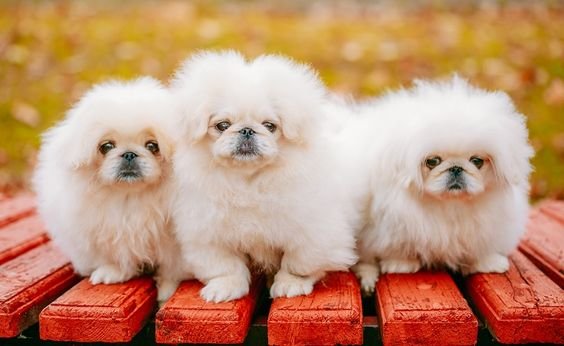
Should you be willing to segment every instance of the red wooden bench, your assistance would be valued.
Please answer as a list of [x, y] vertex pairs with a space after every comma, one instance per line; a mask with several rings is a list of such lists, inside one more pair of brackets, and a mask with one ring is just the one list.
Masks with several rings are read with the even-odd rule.
[[23, 195], [18, 198], [0, 198], [0, 345], [5, 340], [12, 344], [39, 343], [43, 340], [75, 342], [128, 342], [141, 345], [160, 343], [209, 343], [291, 345], [375, 344], [394, 345], [469, 345], [495, 342], [508, 343], [547, 343], [564, 344], [564, 202], [550, 201], [541, 203], [531, 211], [528, 231], [519, 248], [511, 257], [511, 268], [506, 274], [479, 274], [464, 278], [444, 272], [426, 272], [383, 275], [377, 283], [375, 296], [361, 299], [358, 283], [351, 273], [332, 273], [316, 285], [310, 296], [269, 300], [263, 277], [255, 276], [249, 296], [232, 302], [217, 304], [205, 303], [197, 294], [202, 285], [193, 280], [184, 282], [170, 300], [159, 309], [156, 303], [156, 289], [152, 279], [145, 277], [114, 285], [93, 285], [75, 275], [67, 259], [50, 243], [41, 220], [36, 216], [33, 196]]

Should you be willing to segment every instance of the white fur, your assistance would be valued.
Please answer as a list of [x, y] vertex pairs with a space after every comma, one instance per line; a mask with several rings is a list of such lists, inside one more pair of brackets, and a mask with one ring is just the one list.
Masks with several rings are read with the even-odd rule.
[[[182, 245], [185, 263], [205, 286], [200, 295], [208, 301], [224, 301], [241, 297], [248, 292], [250, 277], [249, 265], [253, 265], [267, 272], [277, 273], [270, 292], [272, 297], [308, 294], [326, 271], [346, 269], [356, 262], [353, 230], [349, 220], [352, 215], [351, 204], [346, 203], [339, 179], [332, 171], [335, 150], [330, 141], [324, 137], [326, 122], [323, 104], [325, 91], [315, 74], [307, 67], [278, 56], [262, 56], [249, 62], [235, 52], [198, 54], [186, 61], [176, 75], [171, 87], [183, 110], [182, 135], [174, 162], [174, 172], [179, 186], [175, 214], [178, 236]], [[236, 147], [238, 131], [244, 127], [252, 127], [256, 132], [257, 144], [263, 154], [260, 158], [238, 159], [230, 155]], [[233, 124], [222, 134], [213, 127], [217, 122], [227, 119]], [[265, 120], [278, 124], [278, 129], [272, 134], [261, 125]]]
[[[367, 291], [373, 290], [377, 269], [366, 269], [379, 265], [382, 273], [400, 273], [417, 271], [422, 267], [446, 266], [464, 273], [481, 272], [502, 272], [508, 269], [507, 255], [514, 250], [524, 230], [527, 217], [530, 163], [533, 151], [528, 142], [528, 135], [524, 117], [516, 111], [508, 96], [500, 92], [488, 92], [473, 87], [457, 76], [450, 81], [441, 83], [417, 81], [414, 88], [391, 93], [370, 103], [358, 106], [346, 112], [354, 114], [348, 125], [340, 134], [345, 154], [352, 152], [363, 152], [351, 166], [367, 184], [352, 186], [350, 190], [363, 197], [364, 205], [360, 205], [366, 212], [365, 225], [359, 235], [358, 247], [360, 262], [354, 269], [361, 278], [363, 287]], [[465, 191], [446, 191], [444, 171], [453, 165], [464, 166], [464, 175], [468, 184]], [[431, 171], [425, 165], [425, 158], [437, 154], [443, 157], [443, 164]], [[488, 159], [482, 169], [478, 169], [467, 160], [477, 153]]]
[[[138, 274], [146, 264], [157, 268], [156, 278], [159, 289], [159, 300], [164, 300], [174, 292], [181, 276], [180, 250], [174, 238], [169, 214], [173, 143], [168, 134], [172, 131], [175, 109], [169, 92], [156, 80], [149, 78], [141, 78], [127, 83], [111, 82], [98, 85], [88, 92], [68, 113], [66, 118], [45, 134], [34, 179], [34, 183], [38, 196], [39, 211], [53, 240], [70, 259], [76, 271], [83, 276], [91, 275], [90, 280], [93, 284], [123, 282]], [[134, 151], [139, 155], [137, 159], [144, 177], [137, 181], [116, 180], [116, 170], [124, 151]], [[160, 153], [156, 156], [144, 148], [147, 137], [156, 140], [160, 147]], [[99, 152], [99, 143], [110, 139], [116, 142], [116, 148], [104, 155]]]

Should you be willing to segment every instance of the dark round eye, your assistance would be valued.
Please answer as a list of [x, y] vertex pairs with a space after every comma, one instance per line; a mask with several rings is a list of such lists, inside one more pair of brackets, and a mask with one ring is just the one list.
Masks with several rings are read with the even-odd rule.
[[159, 152], [159, 147], [157, 142], [153, 140], [149, 141], [148, 140], [145, 144], [145, 148], [151, 152], [151, 153], [155, 154]]
[[262, 124], [268, 131], [272, 132], [272, 133], [276, 131], [277, 127], [276, 125], [270, 122], [263, 122]]
[[104, 155], [111, 150], [115, 148], [115, 143], [111, 141], [107, 141], [102, 143], [101, 143], [99, 147], [99, 151]]
[[218, 131], [223, 132], [228, 129], [231, 125], [232, 124], [228, 121], [221, 121], [215, 125], [215, 127]]
[[470, 162], [476, 166], [480, 170], [484, 163], [484, 160], [481, 158], [477, 156], [473, 156], [470, 158]]
[[440, 157], [436, 156], [435, 157], [431, 157], [426, 159], [425, 164], [431, 170], [437, 166], [442, 162], [442, 159]]

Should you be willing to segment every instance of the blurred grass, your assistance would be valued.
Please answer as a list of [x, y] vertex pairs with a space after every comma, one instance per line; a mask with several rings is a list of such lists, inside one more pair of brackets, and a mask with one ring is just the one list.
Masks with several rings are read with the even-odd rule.
[[304, 2], [244, 1], [240, 2], [104, 1], [59, 1], [53, 2], [3, 1], [0, 8], [0, 191], [11, 191], [26, 188], [39, 143], [39, 134], [63, 116], [64, 112], [91, 84], [115, 77], [128, 78], [147, 73], [166, 81], [183, 58], [198, 49], [217, 48], [235, 48], [251, 57], [264, 53], [282, 53], [312, 64], [332, 89], [359, 97], [373, 96], [387, 89], [409, 84], [413, 78], [440, 78], [457, 71], [482, 87], [503, 90], [511, 95], [522, 112], [528, 115], [532, 141], [537, 151], [534, 161], [533, 198], [551, 197], [564, 198], [564, 8], [561, 3], [548, 1], [526, 2], [438, 2], [344, 2], [330, 1]]

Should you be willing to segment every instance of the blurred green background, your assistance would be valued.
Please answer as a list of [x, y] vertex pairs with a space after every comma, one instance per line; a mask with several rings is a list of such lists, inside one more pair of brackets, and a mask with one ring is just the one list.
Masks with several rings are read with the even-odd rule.
[[532, 142], [537, 150], [532, 192], [533, 199], [548, 197], [564, 198], [564, 5], [557, 1], [303, 1], [229, 1], [207, 2], [156, 1], [1, 1], [0, 7], [0, 192], [11, 193], [27, 187], [39, 143], [39, 134], [63, 116], [65, 110], [93, 84], [113, 77], [130, 78], [142, 74], [152, 75], [166, 81], [183, 58], [198, 49], [217, 48], [234, 48], [251, 57], [264, 53], [282, 53], [313, 64], [331, 89], [361, 98], [377, 95], [387, 89], [409, 84], [413, 78], [442, 78], [456, 71], [481, 87], [506, 91], [513, 97], [520, 111], [528, 116]]

